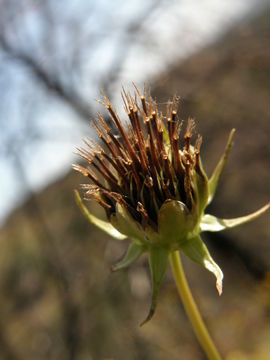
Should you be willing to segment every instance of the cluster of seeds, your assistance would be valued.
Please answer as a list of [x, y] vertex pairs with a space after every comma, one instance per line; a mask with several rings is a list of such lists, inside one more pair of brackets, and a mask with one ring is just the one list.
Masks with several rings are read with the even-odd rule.
[[184, 203], [192, 213], [196, 204], [198, 178], [204, 182], [208, 181], [200, 163], [200, 149], [202, 138], [198, 135], [194, 148], [191, 144], [191, 139], [194, 128], [194, 119], [188, 119], [185, 129], [182, 145], [180, 135], [183, 124], [179, 119], [177, 113], [179, 101], [175, 96], [168, 102], [165, 117], [158, 109], [157, 104], [150, 95], [146, 99], [146, 90], [142, 95], [136, 86], [134, 98], [123, 90], [122, 96], [125, 108], [129, 121], [127, 126], [121, 121], [106, 95], [104, 104], [107, 109], [112, 121], [108, 123], [100, 113], [93, 125], [100, 139], [99, 144], [91, 140], [85, 140], [86, 147], [78, 149], [79, 154], [87, 161], [88, 166], [74, 165], [74, 169], [80, 172], [91, 180], [91, 184], [81, 185], [86, 190], [85, 197], [96, 200], [106, 211], [108, 217], [116, 211], [116, 202], [125, 207], [134, 219], [144, 225], [149, 224], [156, 229], [158, 212], [163, 203], [169, 199], [179, 200]]

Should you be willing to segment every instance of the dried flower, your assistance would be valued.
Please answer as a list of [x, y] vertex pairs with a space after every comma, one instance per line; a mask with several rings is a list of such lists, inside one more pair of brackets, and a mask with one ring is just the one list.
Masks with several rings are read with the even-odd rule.
[[[87, 162], [89, 166], [73, 165], [75, 169], [91, 180], [91, 184], [81, 185], [85, 192], [85, 199], [93, 199], [103, 207], [106, 213], [108, 222], [103, 221], [90, 214], [76, 191], [76, 199], [89, 221], [119, 240], [129, 238], [131, 243], [124, 258], [113, 267], [113, 271], [125, 268], [135, 261], [141, 254], [148, 253], [152, 280], [152, 301], [150, 311], [145, 321], [150, 320], [155, 310], [159, 291], [167, 266], [169, 253], [178, 250], [195, 262], [200, 264], [215, 275], [218, 293], [222, 294], [222, 284], [223, 274], [219, 266], [215, 263], [200, 236], [202, 231], [219, 231], [245, 223], [258, 217], [270, 208], [270, 202], [256, 212], [246, 216], [234, 219], [219, 219], [204, 212], [206, 207], [213, 199], [220, 176], [227, 161], [232, 145], [235, 129], [231, 131], [225, 150], [211, 177], [208, 179], [200, 159], [201, 136], [198, 136], [193, 147], [191, 140], [195, 125], [193, 119], [188, 119], [184, 132], [182, 147], [180, 134], [184, 125], [177, 116], [178, 100], [175, 96], [167, 105], [166, 116], [162, 115], [150, 94], [147, 100], [145, 89], [142, 95], [135, 85], [135, 97], [123, 91], [122, 96], [129, 123], [126, 128], [105, 95], [105, 104], [114, 125], [110, 126], [100, 114], [93, 124], [103, 146], [91, 141], [85, 141], [86, 147], [79, 149], [79, 153]], [[116, 127], [118, 135], [114, 133]]]

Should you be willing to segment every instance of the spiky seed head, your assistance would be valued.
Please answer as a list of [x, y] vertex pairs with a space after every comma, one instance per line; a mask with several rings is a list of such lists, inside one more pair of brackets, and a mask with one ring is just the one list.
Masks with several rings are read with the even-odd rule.
[[[201, 231], [219, 231], [252, 220], [270, 209], [269, 203], [255, 213], [240, 218], [225, 220], [204, 213], [206, 207], [213, 199], [220, 176], [227, 161], [233, 143], [234, 129], [231, 131], [226, 148], [210, 179], [206, 175], [200, 159], [200, 150], [203, 138], [199, 135], [193, 140], [196, 122], [190, 117], [185, 124], [178, 117], [179, 99], [175, 96], [167, 104], [165, 117], [160, 111], [157, 103], [150, 95], [146, 98], [146, 90], [141, 94], [136, 85], [134, 97], [123, 89], [122, 95], [124, 106], [129, 122], [127, 126], [122, 122], [107, 96], [104, 96], [104, 104], [112, 121], [113, 126], [109, 126], [104, 117], [99, 114], [93, 125], [101, 142], [85, 141], [85, 148], [78, 148], [78, 152], [88, 165], [73, 165], [74, 169], [90, 179], [90, 183], [82, 185], [85, 199], [91, 199], [99, 203], [105, 210], [109, 222], [98, 219], [88, 211], [77, 192], [75, 193], [77, 202], [88, 220], [119, 240], [128, 237], [132, 242], [124, 258], [114, 266], [113, 271], [127, 267], [145, 252], [149, 253], [149, 262], [152, 280], [152, 303], [146, 322], [153, 316], [161, 283], [167, 267], [169, 252], [179, 250], [195, 262], [200, 264], [215, 275], [217, 291], [221, 294], [223, 273], [210, 255], [200, 236]], [[117, 128], [117, 135], [113, 128]]]

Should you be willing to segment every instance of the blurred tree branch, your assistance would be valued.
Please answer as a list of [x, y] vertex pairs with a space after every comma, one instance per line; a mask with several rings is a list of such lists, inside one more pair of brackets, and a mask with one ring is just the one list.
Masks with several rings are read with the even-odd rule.
[[[41, 84], [48, 90], [56, 94], [59, 98], [70, 106], [81, 119], [88, 121], [93, 115], [90, 107], [87, 102], [78, 93], [75, 89], [64, 84], [58, 79], [56, 75], [51, 73], [46, 69], [41, 64], [31, 53], [20, 49], [20, 47], [16, 48], [9, 43], [5, 35], [5, 24], [2, 16], [2, 23], [0, 33], [0, 45], [2, 49], [13, 61], [21, 63], [28, 68], [39, 82]], [[124, 35], [118, 45], [118, 48], [110, 65], [106, 75], [102, 80], [102, 83], [97, 85], [102, 87], [109, 94], [110, 89], [120, 77], [121, 70], [131, 47], [134, 46], [134, 39], [138, 39], [144, 34], [140, 33], [147, 20], [155, 11], [160, 9], [164, 0], [156, 0], [148, 2], [143, 14], [132, 19], [130, 21], [124, 30]], [[95, 38], [93, 38], [92, 43], [95, 44]], [[110, 36], [109, 33], [103, 40]], [[72, 74], [65, 74], [68, 76]], [[90, 47], [92, 45], [90, 41]], [[100, 37], [96, 34], [98, 38]]]
[[64, 86], [55, 77], [50, 74], [33, 58], [30, 55], [23, 52], [15, 49], [10, 46], [1, 32], [0, 35], [0, 43], [1, 47], [13, 60], [21, 63], [25, 66], [29, 68], [38, 81], [50, 91], [54, 92], [60, 99], [64, 101], [82, 118], [88, 121], [91, 116], [90, 107], [80, 98], [77, 95], [72, 89], [68, 89]]

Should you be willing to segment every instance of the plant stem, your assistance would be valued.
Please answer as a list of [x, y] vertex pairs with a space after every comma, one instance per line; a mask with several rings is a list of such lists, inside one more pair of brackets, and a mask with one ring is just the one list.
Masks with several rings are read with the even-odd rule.
[[176, 251], [170, 254], [170, 262], [174, 277], [177, 288], [187, 314], [190, 320], [199, 342], [207, 355], [209, 360], [221, 360], [221, 357], [218, 352], [209, 334], [200, 314], [192, 295], [188, 284], [186, 278], [178, 251]]

